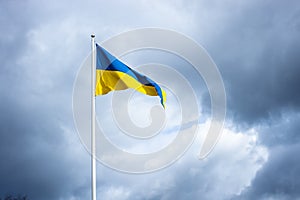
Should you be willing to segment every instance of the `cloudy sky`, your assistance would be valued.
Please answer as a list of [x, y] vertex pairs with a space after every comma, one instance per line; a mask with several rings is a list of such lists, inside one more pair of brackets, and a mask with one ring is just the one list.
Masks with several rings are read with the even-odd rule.
[[[97, 163], [97, 193], [99, 199], [136, 199], [163, 200], [176, 199], [256, 199], [263, 200], [300, 199], [300, 163], [297, 157], [300, 152], [300, 137], [298, 129], [300, 125], [300, 95], [299, 91], [300, 79], [300, 3], [296, 0], [266, 0], [240, 1], [234, 0], [216, 1], [185, 1], [181, 0], [171, 1], [98, 1], [94, 0], [80, 1], [12, 0], [8, 1], [0, 0], [0, 7], [0, 89], [1, 93], [0, 116], [0, 198], [8, 194], [19, 195], [27, 195], [29, 199], [48, 200], [53, 199], [70, 200], [90, 198], [90, 156], [80, 141], [73, 119], [72, 106], [73, 84], [81, 64], [90, 52], [90, 34], [95, 33], [99, 42], [124, 31], [145, 27], [157, 27], [175, 30], [192, 38], [205, 48], [217, 65], [224, 80], [227, 98], [227, 113], [226, 122], [222, 137], [213, 152], [205, 160], [198, 160], [197, 156], [208, 122], [203, 118], [199, 123], [199, 136], [183, 157], [169, 167], [154, 173], [139, 175], [121, 173]], [[203, 112], [210, 109], [204, 97], [199, 99], [199, 104]], [[194, 86], [195, 91], [202, 89]]]

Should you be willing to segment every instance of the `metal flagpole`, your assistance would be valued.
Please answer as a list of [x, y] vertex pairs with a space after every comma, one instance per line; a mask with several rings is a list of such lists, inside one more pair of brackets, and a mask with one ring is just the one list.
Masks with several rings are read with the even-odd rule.
[[95, 72], [96, 66], [95, 57], [95, 35], [91, 35], [92, 48], [91, 65], [91, 111], [91, 174], [92, 196], [92, 200], [96, 200], [96, 155], [95, 128]]

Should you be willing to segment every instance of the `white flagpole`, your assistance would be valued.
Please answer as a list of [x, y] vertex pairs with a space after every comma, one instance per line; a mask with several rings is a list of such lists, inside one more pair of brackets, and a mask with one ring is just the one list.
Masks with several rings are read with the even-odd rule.
[[92, 192], [92, 200], [96, 200], [96, 155], [95, 128], [95, 78], [96, 62], [95, 57], [96, 59], [95, 52], [95, 35], [91, 35], [92, 49], [92, 53], [91, 60], [92, 58], [91, 65], [92, 69], [91, 70], [91, 172], [92, 180], [91, 178]]

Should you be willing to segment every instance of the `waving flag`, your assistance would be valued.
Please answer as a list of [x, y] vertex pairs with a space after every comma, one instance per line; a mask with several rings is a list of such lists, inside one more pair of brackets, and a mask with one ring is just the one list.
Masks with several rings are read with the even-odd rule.
[[95, 95], [103, 95], [115, 90], [124, 90], [130, 88], [134, 89], [141, 93], [152, 96], [160, 96], [160, 101], [163, 107], [165, 107], [166, 95], [164, 90], [160, 88], [160, 86], [149, 78], [135, 71], [122, 62], [102, 47], [96, 44], [96, 80]]

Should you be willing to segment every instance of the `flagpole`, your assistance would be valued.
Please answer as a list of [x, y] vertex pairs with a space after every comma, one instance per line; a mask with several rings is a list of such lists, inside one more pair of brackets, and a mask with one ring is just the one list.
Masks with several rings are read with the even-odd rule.
[[91, 37], [92, 48], [91, 65], [91, 111], [91, 174], [92, 196], [92, 200], [96, 200], [96, 155], [95, 128], [95, 72], [96, 66], [95, 57], [95, 35], [92, 34]]

